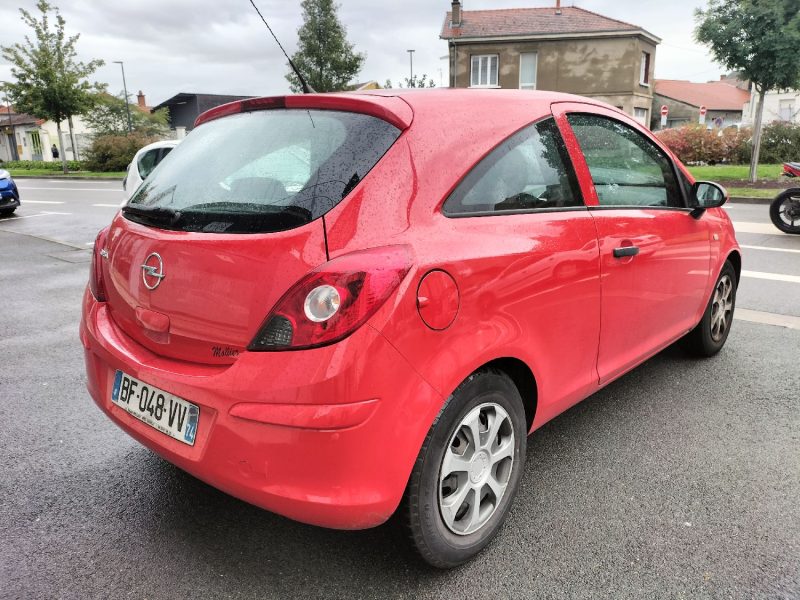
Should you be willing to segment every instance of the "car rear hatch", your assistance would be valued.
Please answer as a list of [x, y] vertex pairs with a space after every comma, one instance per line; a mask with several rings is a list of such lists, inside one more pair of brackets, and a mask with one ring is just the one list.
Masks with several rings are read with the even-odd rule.
[[330, 96], [324, 108], [282, 108], [244, 112], [229, 109], [229, 116], [211, 120], [196, 128], [152, 173], [113, 222], [104, 248], [103, 273], [106, 297], [112, 318], [123, 331], [154, 353], [181, 360], [215, 364], [231, 363], [248, 346], [270, 309], [297, 280], [327, 259], [323, 215], [356, 188], [402, 132], [397, 123], [392, 124], [375, 110], [356, 112], [349, 97], [349, 110], [330, 110]]

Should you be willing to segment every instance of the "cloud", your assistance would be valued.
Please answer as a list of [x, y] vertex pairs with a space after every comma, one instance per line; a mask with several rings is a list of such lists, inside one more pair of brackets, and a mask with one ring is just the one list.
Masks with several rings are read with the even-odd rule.
[[[81, 33], [78, 49], [82, 59], [103, 58], [108, 64], [97, 72], [96, 79], [109, 84], [110, 91], [122, 90], [121, 72], [113, 60], [123, 60], [129, 92], [144, 91], [150, 104], [156, 104], [181, 91], [262, 95], [287, 93], [286, 61], [247, 0], [138, 0], [134, 2], [101, 2], [86, 0], [57, 0], [70, 33]], [[399, 81], [410, 73], [407, 49], [414, 49], [414, 73], [426, 73], [438, 83], [447, 81], [447, 44], [437, 38], [450, 0], [341, 0], [339, 15], [355, 48], [368, 56], [358, 80]], [[693, 11], [701, 2], [667, 2], [651, 0], [585, 0], [574, 4], [613, 18], [635, 23], [663, 39], [656, 56], [656, 77], [701, 80], [717, 78], [721, 71], [704, 48], [697, 46], [692, 39]], [[289, 54], [296, 50], [296, 32], [301, 24], [301, 3], [282, 0], [255, 0]], [[21, 42], [26, 32], [15, 8], [5, 1], [0, 8], [0, 20], [3, 24], [3, 44]], [[535, 0], [465, 0], [465, 10], [553, 4]], [[10, 79], [10, 67], [0, 58], [0, 80]], [[20, 6], [35, 11], [33, 0], [17, 0]]]

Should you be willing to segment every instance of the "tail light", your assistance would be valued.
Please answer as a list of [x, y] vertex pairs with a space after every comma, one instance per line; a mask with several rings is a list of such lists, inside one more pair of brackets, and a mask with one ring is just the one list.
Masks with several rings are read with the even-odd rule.
[[405, 246], [392, 246], [354, 252], [334, 259], [312, 271], [291, 288], [278, 302], [270, 313], [248, 349], [254, 351], [298, 350], [328, 345], [346, 338], [367, 321], [386, 301], [402, 281], [412, 266], [411, 256]]
[[105, 247], [109, 230], [109, 226], [98, 232], [94, 245], [93, 250], [89, 283], [90, 290], [95, 299], [100, 302], [106, 302], [106, 292], [103, 273], [103, 269], [101, 253], [107, 252]]

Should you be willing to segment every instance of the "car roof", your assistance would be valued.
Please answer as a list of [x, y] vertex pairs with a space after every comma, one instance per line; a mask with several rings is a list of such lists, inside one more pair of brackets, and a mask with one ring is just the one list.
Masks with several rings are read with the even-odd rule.
[[170, 147], [174, 147], [179, 144], [180, 140], [160, 140], [142, 147], [137, 151], [137, 155], [141, 153], [152, 149]]
[[470, 118], [470, 125], [490, 127], [499, 120], [527, 122], [549, 115], [551, 104], [557, 102], [579, 102], [616, 110], [615, 108], [589, 98], [568, 94], [546, 91], [495, 89], [429, 88], [428, 89], [368, 90], [357, 92], [318, 93], [256, 98], [229, 103], [213, 108], [198, 116], [194, 126], [239, 112], [278, 108], [298, 108], [339, 110], [365, 113], [384, 119], [401, 129], [407, 129], [418, 117], [425, 123], [434, 119], [457, 126], [459, 122], [463, 125], [466, 118]]

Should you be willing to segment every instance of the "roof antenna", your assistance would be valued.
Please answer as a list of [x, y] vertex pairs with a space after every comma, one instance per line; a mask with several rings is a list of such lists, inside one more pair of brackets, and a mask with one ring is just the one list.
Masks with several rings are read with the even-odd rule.
[[275, 35], [271, 28], [253, 0], [249, 0], [251, 4], [272, 35], [279, 47], [286, 57], [293, 71], [300, 81], [303, 93], [315, 93], [315, 91], [306, 81]]

